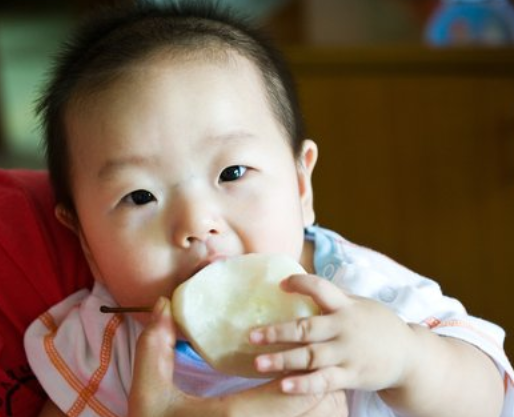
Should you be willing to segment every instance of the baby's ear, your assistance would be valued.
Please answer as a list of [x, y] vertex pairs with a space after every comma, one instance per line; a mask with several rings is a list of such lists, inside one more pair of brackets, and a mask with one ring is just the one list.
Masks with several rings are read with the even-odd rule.
[[91, 271], [94, 277], [97, 281], [103, 282], [101, 275], [84, 236], [78, 220], [76, 215], [59, 203], [54, 210], [55, 216], [58, 220], [62, 224], [76, 234], [79, 240], [85, 257], [89, 265]]
[[317, 145], [313, 140], [309, 139], [305, 139], [302, 144], [301, 156], [299, 162], [302, 169], [306, 170], [309, 177], [311, 177], [317, 161], [318, 155], [318, 149]]
[[312, 178], [312, 174], [316, 164], [318, 155], [318, 149], [315, 142], [307, 139], [303, 142], [301, 155], [298, 162], [299, 188], [302, 204], [303, 217], [304, 221], [304, 226], [309, 226], [314, 223], [315, 217], [313, 198]]
[[76, 234], [78, 234], [78, 228], [76, 216], [67, 209], [61, 204], [59, 204], [55, 207], [54, 212], [55, 216], [61, 224], [68, 228]]

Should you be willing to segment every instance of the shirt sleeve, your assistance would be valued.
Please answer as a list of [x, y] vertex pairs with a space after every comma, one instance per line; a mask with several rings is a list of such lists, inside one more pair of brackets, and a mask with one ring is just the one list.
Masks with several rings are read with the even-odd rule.
[[458, 338], [475, 346], [487, 354], [495, 363], [504, 380], [505, 398], [502, 417], [512, 417], [514, 413], [514, 372], [503, 348], [505, 334], [504, 330], [495, 324], [468, 314], [463, 306], [458, 300], [444, 295], [436, 282], [411, 271], [386, 256], [366, 248], [343, 241], [344, 252], [347, 258], [340, 271], [334, 278], [335, 283], [355, 294], [374, 299], [387, 305], [407, 322], [420, 324], [443, 336]]
[[54, 200], [46, 172], [40, 171], [0, 170], [0, 372], [0, 416], [31, 417], [37, 415], [46, 397], [28, 365], [23, 346], [23, 336], [26, 329], [31, 322], [54, 304], [80, 288], [91, 286], [92, 278], [77, 240], [74, 235], [57, 221], [54, 216]]

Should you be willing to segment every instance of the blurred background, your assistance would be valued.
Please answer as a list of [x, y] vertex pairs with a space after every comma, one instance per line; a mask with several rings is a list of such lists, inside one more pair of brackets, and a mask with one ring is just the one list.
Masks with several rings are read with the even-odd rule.
[[[334, 229], [350, 239], [383, 252], [409, 267], [440, 282], [445, 293], [463, 300], [472, 314], [493, 320], [506, 328], [508, 355], [514, 360], [514, 314], [511, 307], [514, 294], [514, 66], [512, 4], [503, 0], [224, 0], [250, 14], [270, 31], [286, 54], [295, 75], [302, 100], [309, 135], [319, 143], [321, 155], [314, 179], [317, 219], [320, 224]], [[0, 0], [0, 167], [43, 168], [38, 126], [32, 111], [52, 56], [77, 21], [92, 8], [108, 2], [88, 0]]]

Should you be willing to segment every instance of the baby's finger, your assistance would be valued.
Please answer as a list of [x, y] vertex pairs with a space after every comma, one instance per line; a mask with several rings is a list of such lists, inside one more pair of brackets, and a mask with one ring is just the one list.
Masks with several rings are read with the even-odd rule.
[[175, 386], [169, 375], [173, 375], [174, 367], [174, 347], [176, 340], [176, 334], [172, 320], [169, 299], [161, 297], [154, 307], [153, 319], [142, 332], [137, 342], [134, 369], [134, 375], [129, 397], [129, 407], [132, 415], [146, 415], [148, 410], [154, 410], [164, 408], [168, 399], [177, 398], [182, 395]]
[[256, 369], [261, 372], [279, 372], [300, 371], [313, 370], [321, 368], [334, 366], [340, 363], [338, 352], [339, 349], [335, 343], [330, 342], [324, 343], [312, 344], [297, 348], [285, 351], [260, 355], [256, 357], [255, 362]]
[[311, 373], [288, 377], [284, 378], [281, 382], [281, 388], [283, 392], [291, 394], [315, 394], [326, 393], [351, 388], [347, 386], [347, 379], [344, 370], [338, 367], [334, 366], [317, 370]]
[[292, 322], [274, 324], [252, 330], [250, 334], [250, 342], [254, 344], [293, 343], [313, 343], [326, 341], [334, 338], [338, 335], [339, 329], [338, 322], [329, 315], [317, 316], [302, 318]]
[[325, 313], [329, 313], [338, 310], [347, 304], [348, 297], [346, 295], [340, 288], [327, 280], [314, 275], [293, 275], [281, 282], [281, 286], [284, 291], [297, 293], [310, 296], [313, 300], [321, 309]]

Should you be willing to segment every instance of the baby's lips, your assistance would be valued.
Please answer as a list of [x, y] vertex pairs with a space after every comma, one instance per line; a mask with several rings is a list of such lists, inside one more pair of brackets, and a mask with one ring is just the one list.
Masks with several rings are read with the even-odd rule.
[[228, 258], [226, 255], [212, 255], [200, 261], [196, 264], [190, 277], [191, 278], [203, 269], [213, 263], [224, 260]]

